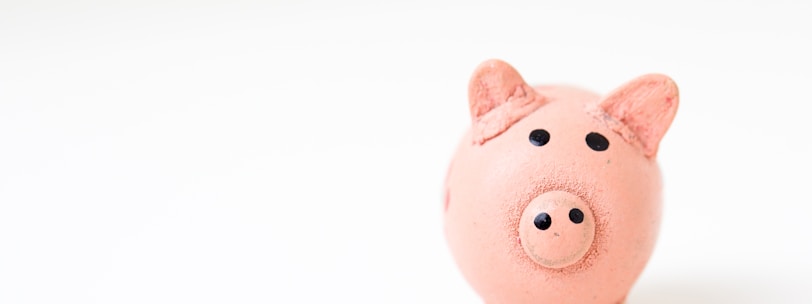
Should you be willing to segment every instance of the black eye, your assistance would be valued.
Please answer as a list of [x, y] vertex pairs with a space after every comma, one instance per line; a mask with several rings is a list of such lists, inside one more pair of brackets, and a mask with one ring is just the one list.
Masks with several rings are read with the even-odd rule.
[[584, 218], [584, 214], [583, 213], [580, 209], [574, 208], [570, 210], [569, 214], [569, 218], [573, 223], [578, 224], [582, 223]]
[[536, 146], [542, 146], [548, 143], [550, 139], [550, 135], [546, 130], [540, 129], [536, 129], [531, 132], [529, 136], [530, 143]]
[[598, 133], [593, 132], [586, 135], [586, 142], [589, 147], [593, 150], [598, 151], [603, 151], [608, 149], [609, 143], [608, 139], [602, 135]]
[[534, 224], [537, 228], [541, 230], [545, 230], [549, 228], [551, 225], [551, 217], [546, 213], [541, 213], [536, 216], [534, 220]]

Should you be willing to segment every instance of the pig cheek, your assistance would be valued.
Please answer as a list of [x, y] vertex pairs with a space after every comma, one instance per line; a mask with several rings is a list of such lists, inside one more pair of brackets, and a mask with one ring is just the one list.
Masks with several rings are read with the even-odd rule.
[[446, 211], [447, 213], [450, 202], [450, 189], [447, 188], [449, 187], [446, 187], [445, 192], [443, 210], [445, 213]]
[[444, 183], [443, 207], [443, 209], [444, 213], [448, 211], [448, 209], [450, 201], [450, 191], [449, 180], [451, 176], [451, 171], [453, 167], [453, 161], [452, 161], [447, 168]]

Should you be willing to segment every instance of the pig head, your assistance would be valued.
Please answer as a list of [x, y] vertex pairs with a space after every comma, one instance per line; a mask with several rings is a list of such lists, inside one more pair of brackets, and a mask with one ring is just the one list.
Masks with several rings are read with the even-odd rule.
[[491, 60], [479, 65], [470, 81], [469, 98], [472, 126], [461, 142], [452, 161], [446, 182], [445, 211], [445, 230], [450, 249], [465, 278], [487, 303], [618, 303], [623, 301], [651, 255], [658, 231], [661, 211], [661, 182], [656, 157], [660, 141], [672, 122], [678, 106], [678, 91], [674, 82], [665, 75], [649, 74], [633, 80], [604, 96], [567, 86], [529, 86], [514, 68], [502, 61]]

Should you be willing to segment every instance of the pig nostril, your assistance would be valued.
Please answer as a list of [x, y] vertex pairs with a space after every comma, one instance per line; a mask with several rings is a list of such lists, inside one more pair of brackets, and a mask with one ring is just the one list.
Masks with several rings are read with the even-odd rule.
[[546, 213], [541, 213], [536, 216], [534, 220], [534, 224], [537, 228], [541, 230], [545, 230], [549, 228], [551, 225], [551, 217]]
[[578, 224], [582, 223], [584, 218], [584, 214], [581, 210], [577, 208], [574, 208], [570, 210], [569, 214], [569, 218], [573, 223]]

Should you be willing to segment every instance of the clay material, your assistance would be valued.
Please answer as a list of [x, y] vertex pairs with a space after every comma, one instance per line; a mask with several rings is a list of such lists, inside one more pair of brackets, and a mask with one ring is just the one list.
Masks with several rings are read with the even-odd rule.
[[677, 86], [669, 77], [657, 74], [644, 75], [622, 86], [603, 97], [581, 89], [562, 86], [529, 86], [512, 66], [498, 60], [489, 60], [477, 68], [470, 82], [469, 97], [472, 125], [457, 149], [446, 179], [445, 212], [445, 230], [450, 249], [463, 275], [487, 303], [619, 303], [623, 301], [651, 255], [658, 231], [661, 214], [661, 189], [660, 172], [655, 160], [660, 141], [674, 118], [679, 101]]

